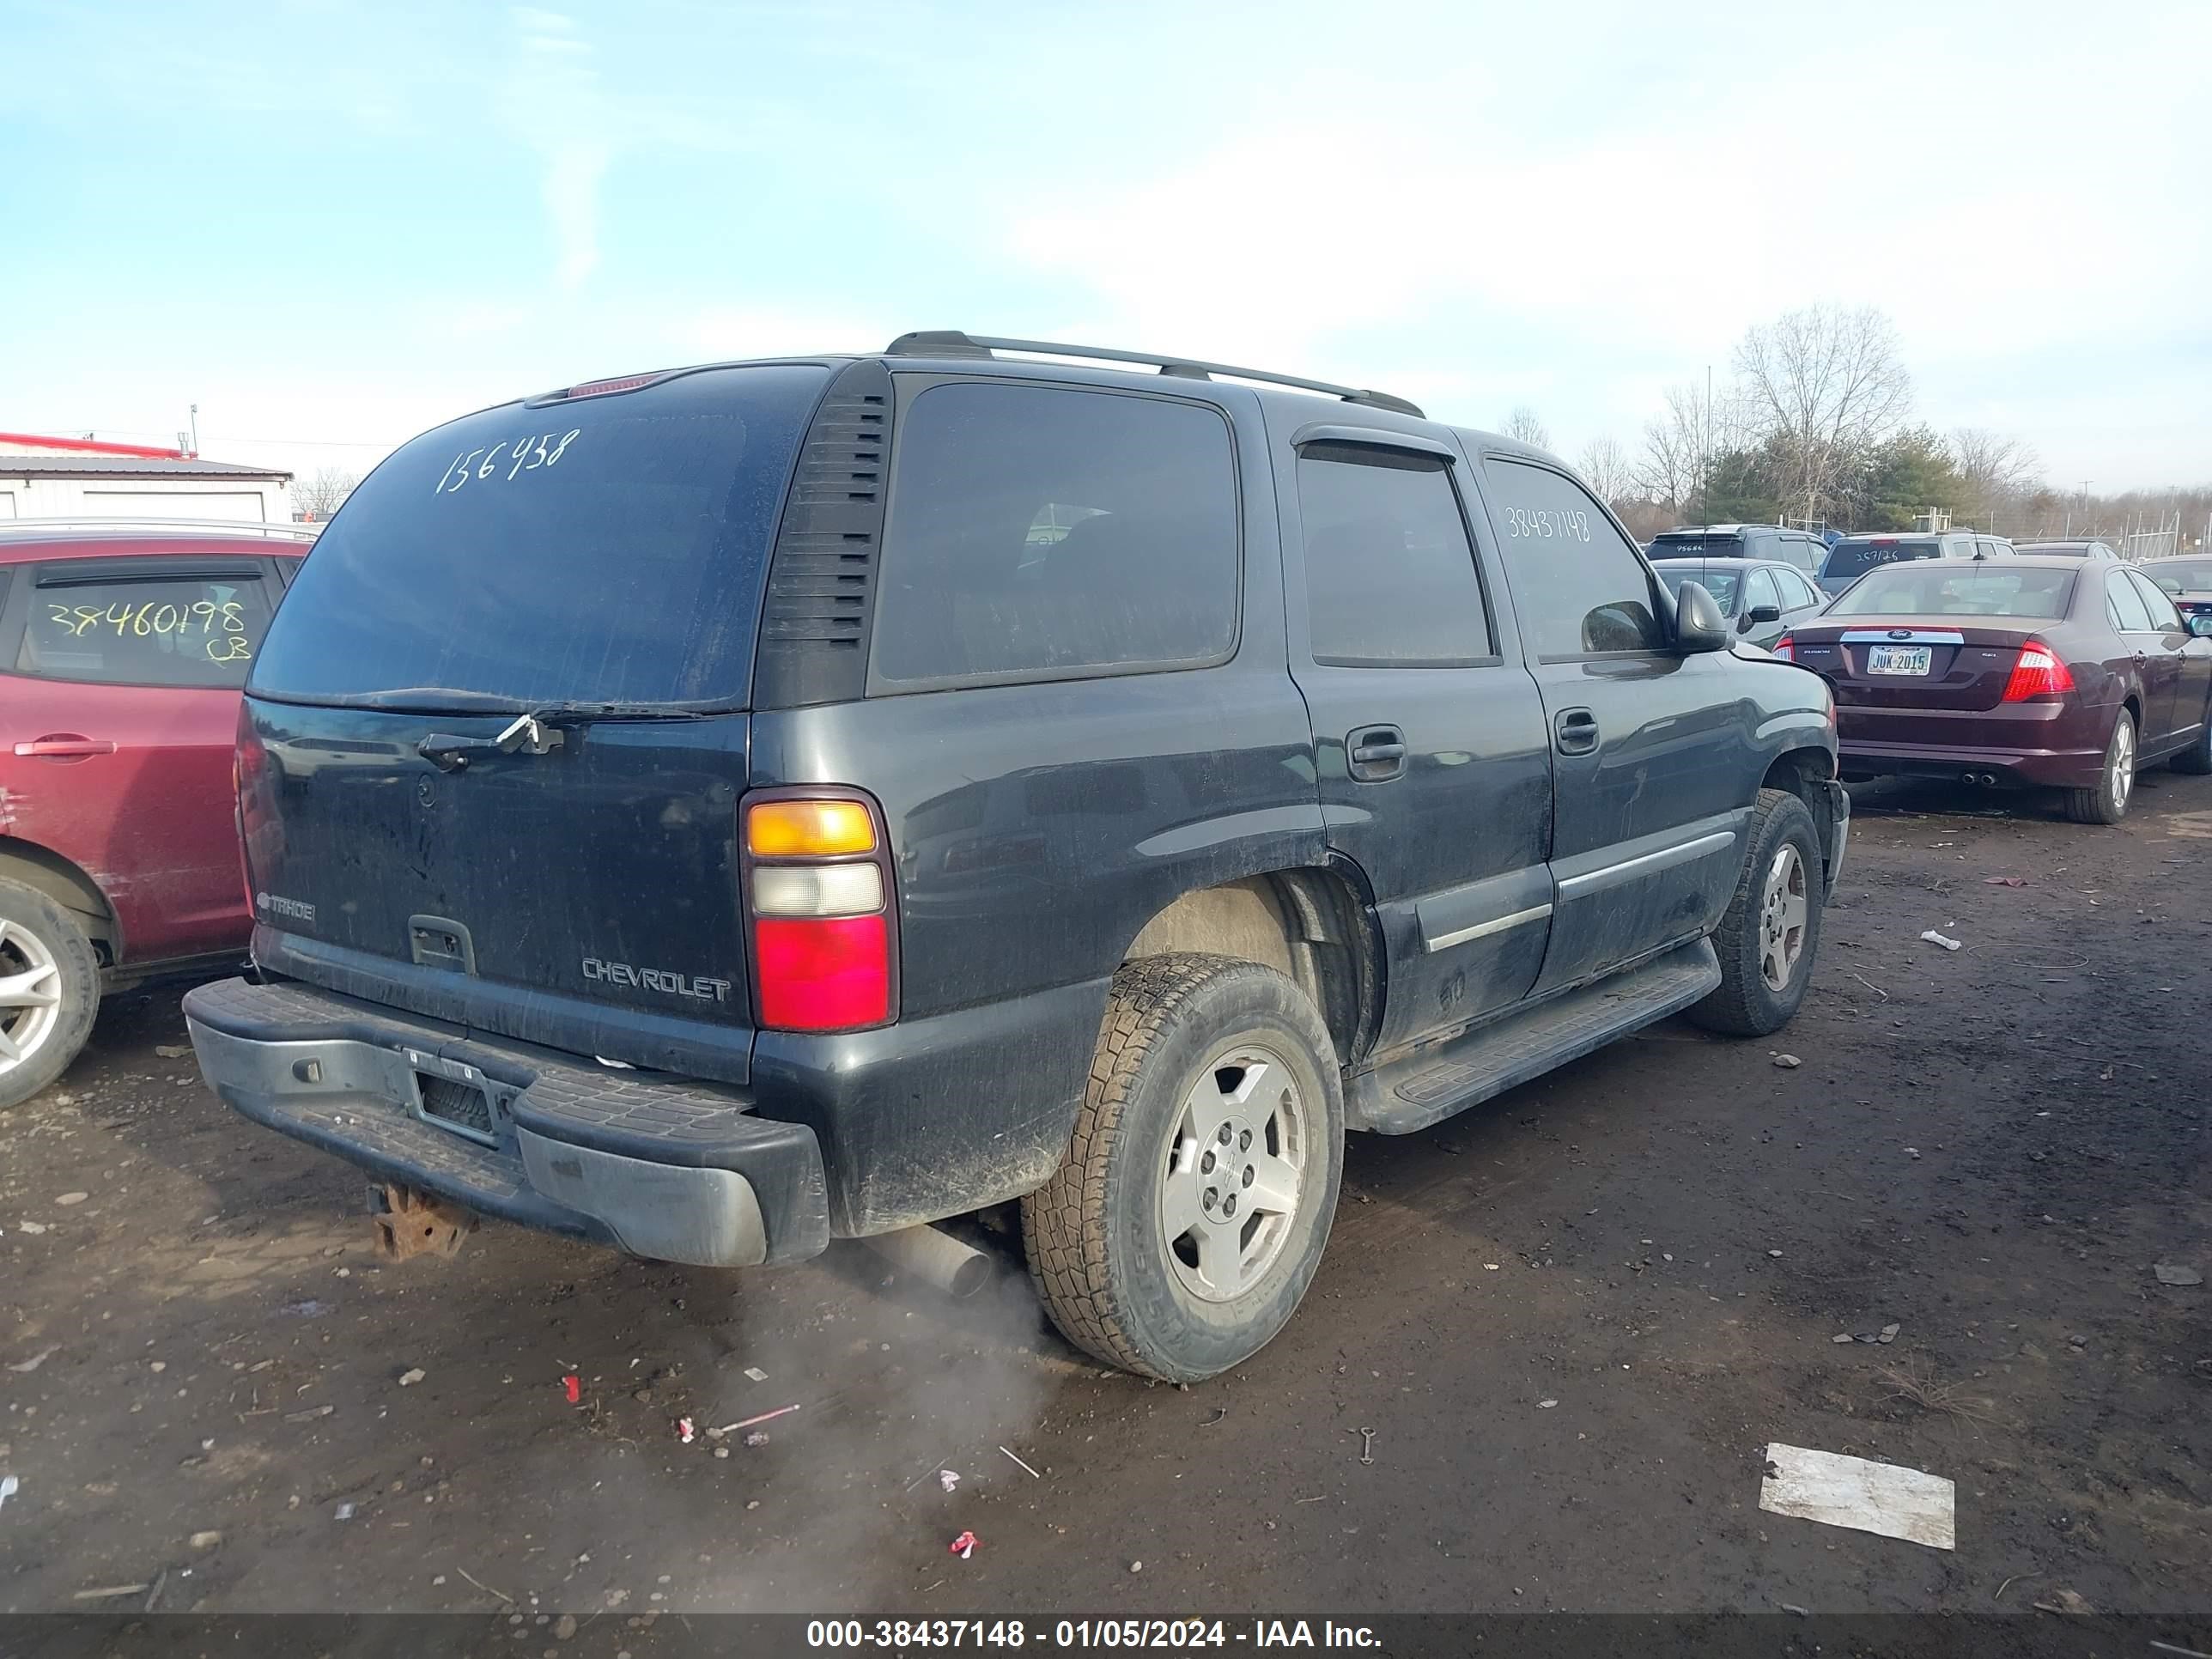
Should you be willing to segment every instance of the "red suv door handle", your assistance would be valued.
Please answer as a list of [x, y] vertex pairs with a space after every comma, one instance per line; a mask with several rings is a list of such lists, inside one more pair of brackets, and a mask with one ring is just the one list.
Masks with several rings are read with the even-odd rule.
[[14, 754], [20, 757], [36, 757], [57, 760], [78, 760], [115, 753], [116, 745], [110, 740], [92, 739], [73, 733], [52, 733], [27, 742], [18, 742], [14, 746]]

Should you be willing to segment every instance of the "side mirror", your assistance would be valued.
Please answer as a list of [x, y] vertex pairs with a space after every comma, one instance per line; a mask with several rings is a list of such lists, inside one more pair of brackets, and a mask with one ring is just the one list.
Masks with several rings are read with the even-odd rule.
[[2191, 614], [2189, 619], [2189, 630], [2193, 636], [2199, 638], [2212, 638], [2212, 614], [2197, 612]]
[[1709, 592], [1700, 583], [1685, 580], [1676, 595], [1675, 643], [1678, 649], [1686, 653], [1709, 653], [1726, 649], [1730, 641], [1727, 623]]
[[1747, 613], [1744, 623], [1745, 628], [1779, 622], [1782, 617], [1781, 610], [1775, 605], [1753, 605]]

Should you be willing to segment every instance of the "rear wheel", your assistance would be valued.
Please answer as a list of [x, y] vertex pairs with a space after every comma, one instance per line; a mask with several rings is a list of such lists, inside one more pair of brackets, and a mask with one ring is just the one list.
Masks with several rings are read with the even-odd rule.
[[1761, 789], [1751, 821], [1748, 852], [1735, 892], [1712, 939], [1723, 975], [1721, 986], [1686, 1012], [1692, 1022], [1723, 1035], [1767, 1036], [1793, 1018], [1807, 990], [1820, 933], [1825, 881], [1818, 831], [1805, 802], [1788, 791]]
[[69, 913], [42, 892], [18, 883], [0, 878], [0, 1110], [27, 1099], [58, 1078], [82, 1047], [91, 1030], [99, 1000], [99, 966], [90, 942]]
[[2075, 823], [2107, 825], [2117, 824], [2125, 817], [2133, 792], [2136, 772], [2136, 725], [2133, 716], [2124, 708], [2118, 712], [2098, 782], [2089, 788], [2069, 788], [2063, 792], [2067, 815]]
[[1253, 1354], [1285, 1326], [1310, 1284], [1328, 1237], [1340, 1188], [1344, 1131], [1340, 1078], [1331, 1039], [1313, 1003], [1281, 973], [1248, 961], [1181, 953], [1130, 963], [1117, 975], [1068, 1157], [1050, 1182], [1023, 1200], [1024, 1243], [1033, 1280], [1056, 1325], [1073, 1345], [1127, 1370], [1178, 1382], [1209, 1378]]

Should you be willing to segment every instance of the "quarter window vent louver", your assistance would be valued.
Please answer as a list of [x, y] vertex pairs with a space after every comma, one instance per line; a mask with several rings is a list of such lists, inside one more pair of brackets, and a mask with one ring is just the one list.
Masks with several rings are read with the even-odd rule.
[[884, 493], [890, 437], [890, 375], [880, 361], [852, 364], [841, 373], [822, 404], [803, 445], [773, 553], [757, 659], [756, 703], [765, 709], [858, 698], [865, 687], [865, 649], [884, 520]]

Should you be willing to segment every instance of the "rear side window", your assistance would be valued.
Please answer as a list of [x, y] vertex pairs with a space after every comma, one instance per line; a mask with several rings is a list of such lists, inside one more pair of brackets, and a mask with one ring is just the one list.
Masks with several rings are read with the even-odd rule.
[[2177, 609], [2157, 585], [2138, 569], [2126, 572], [2143, 601], [2150, 623], [2154, 629], [2166, 631], [2184, 631], [2184, 626]]
[[263, 570], [252, 564], [216, 566], [179, 561], [173, 572], [122, 571], [114, 561], [42, 566], [35, 572], [15, 672], [40, 678], [88, 683], [222, 689], [242, 687], [268, 629], [274, 598]]
[[1523, 632], [1538, 658], [1553, 659], [1661, 649], [1662, 643], [1648, 568], [1593, 499], [1572, 481], [1547, 469], [1494, 459], [1486, 463], [1504, 562]]
[[1239, 571], [1237, 483], [1228, 424], [1217, 410], [1162, 398], [1043, 386], [956, 381], [924, 390], [901, 416], [870, 664], [872, 678], [896, 689], [1206, 665], [1227, 659], [1236, 641]]
[[1785, 610], [1820, 605], [1825, 599], [1802, 576], [1791, 572], [1778, 573], [1778, 579], [1783, 587]]
[[732, 702], [746, 696], [769, 540], [803, 431], [829, 373], [822, 366], [776, 364], [690, 374], [637, 391], [532, 409], [510, 404], [447, 425], [403, 446], [346, 500], [304, 561], [251, 683], [255, 693], [307, 702], [413, 691], [422, 707], [437, 708], [439, 692], [458, 691], [533, 708], [565, 702], [638, 705]]
[[1466, 665], [1496, 655], [1489, 619], [1449, 462], [1441, 457], [1359, 446], [1316, 444], [1301, 450], [1297, 466], [1312, 657], [1320, 664], [1405, 667]]
[[2123, 631], [2147, 632], [2151, 630], [2152, 622], [2142, 597], [2138, 593], [2125, 570], [2114, 570], [2106, 580], [2108, 616], [2115, 627]]

